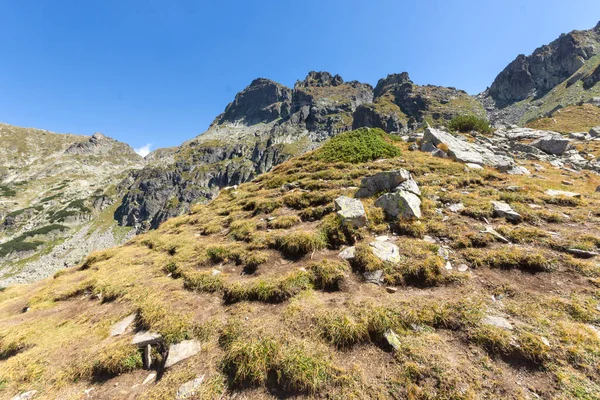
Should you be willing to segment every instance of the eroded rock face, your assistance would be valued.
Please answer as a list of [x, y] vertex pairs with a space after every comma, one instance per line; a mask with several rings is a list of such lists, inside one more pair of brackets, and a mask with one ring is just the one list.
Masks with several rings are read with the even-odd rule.
[[597, 27], [588, 31], [576, 31], [563, 35], [548, 45], [543, 46], [535, 50], [531, 56], [520, 55], [497, 76], [489, 90], [489, 95], [500, 104], [508, 104], [520, 101], [532, 96], [541, 97], [553, 88], [564, 81], [580, 69], [588, 59], [600, 53], [600, 31]]

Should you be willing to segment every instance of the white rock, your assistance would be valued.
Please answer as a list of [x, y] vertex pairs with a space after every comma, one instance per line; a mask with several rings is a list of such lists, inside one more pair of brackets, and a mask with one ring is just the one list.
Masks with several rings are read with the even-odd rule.
[[131, 314], [120, 321], [113, 325], [110, 331], [110, 336], [112, 337], [122, 335], [127, 329], [133, 322], [134, 322], [136, 314]]
[[178, 390], [176, 396], [176, 400], [184, 400], [194, 396], [204, 381], [205, 376], [203, 375], [196, 378], [181, 385]]
[[505, 218], [509, 221], [514, 222], [521, 222], [522, 218], [520, 214], [513, 210], [507, 203], [498, 201], [491, 201], [494, 209], [494, 213], [496, 216]]
[[195, 355], [199, 353], [201, 349], [201, 343], [196, 340], [187, 340], [176, 344], [172, 344], [169, 348], [167, 357], [165, 363], [164, 367], [168, 368], [175, 364]]
[[559, 190], [549, 189], [545, 191], [545, 194], [551, 196], [561, 196], [575, 198], [580, 198], [581, 194], [573, 192]]
[[355, 247], [353, 246], [351, 247], [349, 247], [340, 252], [338, 256], [343, 259], [348, 260], [353, 259], [355, 256]]
[[455, 203], [457, 204], [452, 204], [447, 207], [449, 211], [454, 212], [452, 213], [457, 213], [465, 209], [465, 207], [463, 203]]
[[25, 392], [11, 398], [13, 399], [10, 400], [28, 400], [33, 399], [37, 392], [36, 390], [31, 390], [26, 392]]
[[487, 315], [482, 319], [482, 323], [486, 325], [494, 326], [500, 328], [508, 330], [513, 330], [513, 327], [511, 323], [505, 318], [499, 316], [495, 316]]
[[472, 163], [466, 163], [465, 165], [468, 169], [475, 170], [483, 170], [484, 168], [480, 165]]
[[161, 335], [157, 333], [146, 331], [141, 331], [136, 333], [132, 340], [132, 344], [140, 347], [144, 347], [149, 344], [154, 344], [160, 342], [162, 339]]
[[374, 255], [384, 262], [399, 263], [401, 260], [398, 246], [390, 242], [383, 242], [375, 241], [370, 243], [371, 249]]
[[154, 372], [153, 372], [149, 374], [142, 383], [142, 385], [145, 385], [155, 380], [157, 374]]

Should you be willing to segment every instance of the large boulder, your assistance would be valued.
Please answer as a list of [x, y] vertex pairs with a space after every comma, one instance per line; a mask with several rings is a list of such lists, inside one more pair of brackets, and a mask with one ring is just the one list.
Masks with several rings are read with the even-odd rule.
[[439, 145], [444, 145], [444, 150], [453, 160], [465, 163], [490, 166], [498, 169], [501, 171], [506, 171], [510, 169], [514, 166], [514, 161], [509, 157], [495, 154], [487, 148], [458, 138], [447, 132], [429, 127], [426, 130], [422, 142], [422, 150], [425, 151], [434, 147], [438, 148]]
[[404, 169], [393, 171], [387, 171], [376, 173], [375, 175], [363, 178], [359, 189], [355, 195], [358, 198], [366, 198], [382, 192], [389, 192], [393, 190], [403, 183], [411, 178], [410, 172]]
[[411, 192], [400, 190], [392, 193], [387, 193], [379, 197], [376, 202], [375, 205], [384, 209], [387, 215], [394, 218], [399, 217], [406, 219], [421, 219], [421, 211], [420, 207], [421, 203], [420, 197]]
[[365, 210], [361, 201], [357, 199], [353, 199], [346, 196], [342, 196], [334, 200], [335, 208], [344, 225], [349, 225], [358, 228], [365, 226], [367, 223], [367, 218]]
[[553, 135], [549, 135], [533, 141], [530, 145], [539, 149], [549, 154], [556, 155], [561, 155], [569, 148], [571, 140], [565, 137]]

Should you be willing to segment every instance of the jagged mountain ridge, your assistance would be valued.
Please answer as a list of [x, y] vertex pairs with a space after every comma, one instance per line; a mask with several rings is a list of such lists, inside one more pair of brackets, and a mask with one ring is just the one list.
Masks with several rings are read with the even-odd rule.
[[114, 186], [127, 176], [129, 170], [142, 167], [145, 162], [130, 146], [97, 133], [90, 137], [77, 135], [59, 134], [47, 131], [1, 124], [0, 129], [0, 251], [0, 286], [41, 279], [67, 266], [75, 265], [90, 251], [120, 244], [127, 236], [128, 228], [118, 228], [113, 219], [114, 210], [120, 199]]
[[293, 156], [315, 148], [322, 141], [343, 132], [360, 127], [376, 127], [388, 132], [406, 132], [426, 122], [439, 123], [462, 113], [484, 115], [483, 107], [464, 91], [434, 86], [417, 86], [410, 80], [407, 73], [390, 75], [380, 81], [374, 90], [371, 85], [354, 81], [346, 82], [338, 75], [312, 71], [304, 80], [296, 82], [293, 89], [264, 78], [256, 79], [236, 97], [214, 121], [206, 132], [181, 146], [169, 161], [152, 165], [133, 174], [121, 187], [124, 199], [115, 216], [122, 225], [133, 226], [140, 231], [156, 227], [162, 222], [187, 210], [192, 203], [208, 200], [214, 197], [220, 188], [245, 182]]
[[597, 85], [600, 80], [600, 23], [591, 30], [576, 30], [562, 35], [550, 44], [539, 47], [529, 57], [521, 54], [498, 75], [492, 84], [480, 97], [487, 108], [491, 120], [500, 123], [525, 123], [539, 117], [552, 115], [555, 111], [570, 105], [592, 101], [594, 97], [600, 96], [600, 85]]

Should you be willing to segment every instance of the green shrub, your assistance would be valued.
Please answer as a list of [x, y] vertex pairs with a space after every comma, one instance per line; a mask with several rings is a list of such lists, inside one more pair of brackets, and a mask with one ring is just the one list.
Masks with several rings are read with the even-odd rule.
[[391, 158], [400, 156], [400, 152], [399, 148], [395, 146], [384, 131], [376, 128], [363, 128], [353, 131], [343, 133], [331, 139], [327, 142], [318, 150], [314, 153], [313, 157], [318, 160], [330, 163], [337, 162], [362, 163], [371, 161], [382, 158]]
[[448, 128], [452, 131], [466, 133], [473, 131], [476, 131], [482, 133], [491, 133], [492, 129], [488, 121], [482, 118], [472, 115], [460, 115], [451, 119], [448, 124]]

